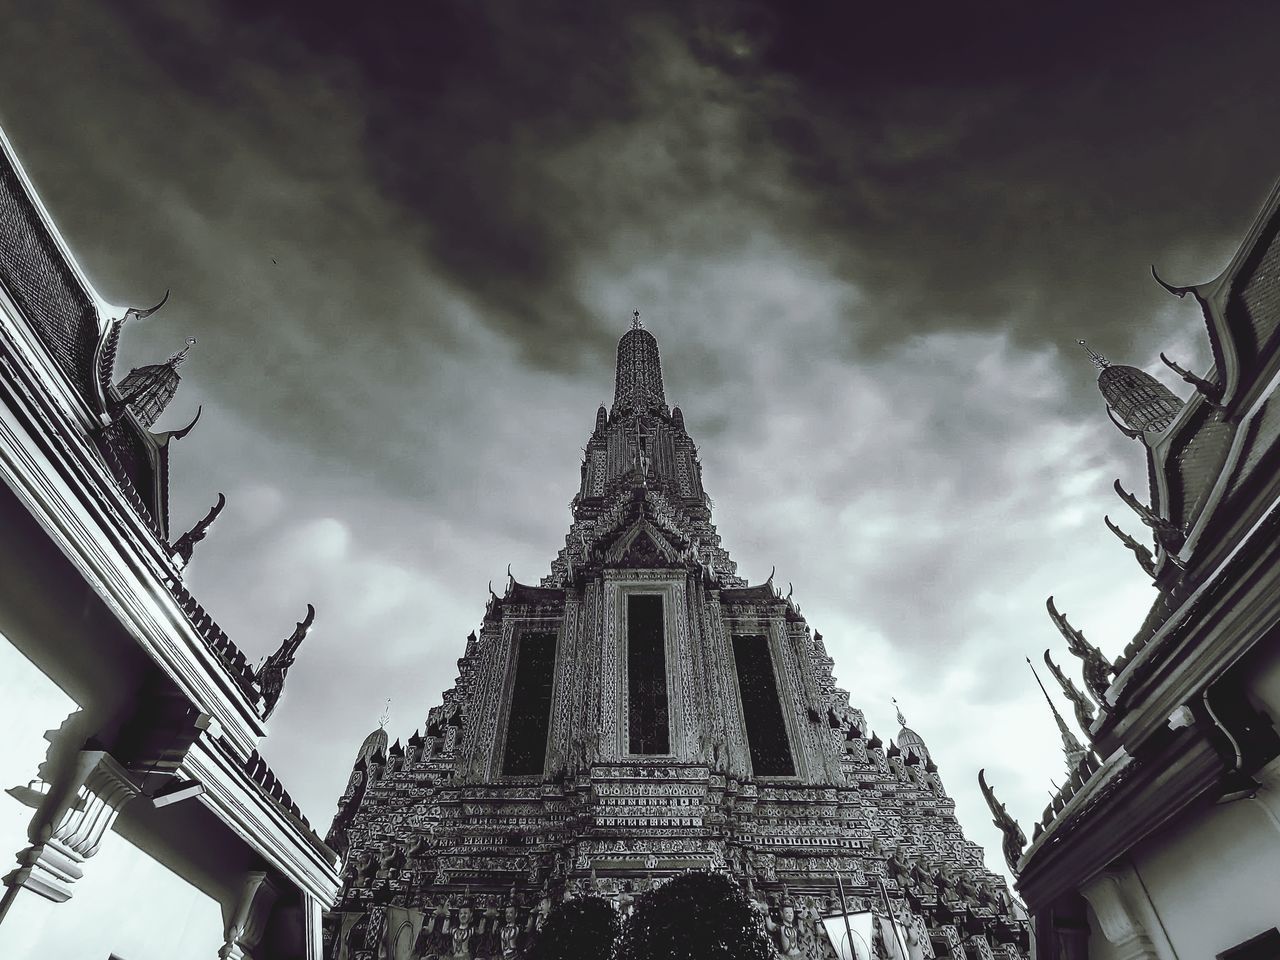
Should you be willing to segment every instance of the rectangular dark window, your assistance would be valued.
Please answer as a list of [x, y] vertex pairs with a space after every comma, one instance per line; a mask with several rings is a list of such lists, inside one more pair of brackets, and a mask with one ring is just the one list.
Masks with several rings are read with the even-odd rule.
[[663, 610], [663, 598], [657, 595], [629, 595], [628, 599], [627, 624], [629, 702], [629, 753], [634, 754], [666, 754], [670, 752], [669, 721]]
[[789, 741], [777, 689], [767, 636], [759, 635], [734, 635], [733, 640], [734, 655], [753, 769], [756, 776], [793, 776], [795, 772]]
[[503, 764], [503, 775], [534, 775], [543, 773], [546, 754], [554, 676], [556, 632], [525, 632], [519, 639], [515, 677], [509, 714]]

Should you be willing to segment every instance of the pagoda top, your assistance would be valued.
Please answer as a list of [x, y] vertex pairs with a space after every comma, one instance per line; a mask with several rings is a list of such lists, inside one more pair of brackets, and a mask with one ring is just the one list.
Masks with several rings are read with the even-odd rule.
[[623, 334], [618, 344], [615, 386], [614, 412], [642, 412], [666, 406], [660, 358], [656, 338], [641, 325], [639, 311], [633, 311], [631, 328]]

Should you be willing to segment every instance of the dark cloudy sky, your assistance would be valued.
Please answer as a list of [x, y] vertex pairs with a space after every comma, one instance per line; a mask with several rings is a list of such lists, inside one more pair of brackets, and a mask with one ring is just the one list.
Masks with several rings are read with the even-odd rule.
[[253, 659], [275, 646], [311, 600], [320, 610], [263, 749], [323, 833], [357, 747], [391, 697], [391, 735], [407, 736], [451, 682], [466, 633], [480, 621], [488, 579], [538, 580], [561, 543], [596, 403], [611, 395], [613, 347], [637, 307], [663, 347], [668, 396], [686, 410], [727, 547], [756, 583], [775, 565], [836, 657], [838, 676], [884, 737], [894, 733], [892, 695], [931, 745], [968, 830], [1001, 869], [998, 841], [973, 780], [982, 765], [1029, 832], [1063, 766], [1054, 727], [1022, 659], [1062, 645], [1042, 611], [1047, 594], [1110, 653], [1118, 653], [1153, 596], [1140, 571], [1102, 525], [1103, 512], [1126, 516], [1108, 487], [1115, 476], [1144, 491], [1142, 453], [1109, 425], [1076, 338], [1150, 370], [1161, 348], [1198, 370], [1208, 358], [1195, 306], [1167, 297], [1146, 273], [1153, 261], [1174, 281], [1203, 281], [1223, 267], [1277, 172], [1275, 44], [1280, 8], [1260, 4], [481, 3], [13, 3], [0, 68], [0, 120], [88, 275], [114, 304], [149, 304], [171, 287], [170, 305], [126, 333], [121, 366], [153, 361], [198, 337], [167, 426], [206, 408], [199, 428], [175, 450], [173, 518], [183, 528], [224, 490], [230, 504], [190, 568], [189, 583]]

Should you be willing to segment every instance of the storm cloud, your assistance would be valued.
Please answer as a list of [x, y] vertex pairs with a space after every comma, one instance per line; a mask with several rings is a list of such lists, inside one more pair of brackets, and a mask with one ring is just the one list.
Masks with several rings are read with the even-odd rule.
[[637, 307], [662, 346], [668, 398], [684, 407], [727, 547], [754, 583], [775, 566], [835, 656], [837, 676], [884, 737], [894, 734], [892, 695], [931, 746], [966, 827], [999, 869], [999, 845], [972, 779], [981, 765], [1028, 829], [1063, 767], [1052, 722], [1021, 658], [1060, 644], [1042, 611], [1048, 593], [1110, 653], [1119, 652], [1154, 594], [1102, 525], [1114, 476], [1143, 490], [1141, 452], [1107, 423], [1077, 336], [1184, 389], [1153, 361], [1162, 348], [1196, 370], [1209, 362], [1196, 311], [1150, 282], [1148, 264], [1185, 283], [1219, 272], [1276, 173], [1274, 37], [1280, 12], [1260, 5], [1088, 4], [871, 5], [802, 3], [431, 3], [400, 7], [203, 1], [184, 4], [28, 4], [6, 24], [9, 54], [0, 64], [0, 118], [61, 229], [101, 292], [118, 304], [149, 303], [172, 287], [171, 304], [125, 334], [121, 366], [152, 361], [197, 336], [172, 419], [206, 405], [200, 428], [174, 451], [173, 523], [196, 519], [222, 489], [230, 504], [190, 567], [192, 589], [254, 659], [286, 636], [308, 600], [320, 610], [263, 749], [322, 830], [358, 745], [391, 696], [393, 735], [407, 736], [447, 685], [493, 579], [537, 581], [565, 536], [581, 446], [612, 387], [613, 346]]

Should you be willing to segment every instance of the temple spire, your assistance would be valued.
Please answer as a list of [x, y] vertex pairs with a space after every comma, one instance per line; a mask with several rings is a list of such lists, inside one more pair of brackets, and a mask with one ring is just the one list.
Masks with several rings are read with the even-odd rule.
[[1104, 356], [1098, 353], [1088, 346], [1087, 341], [1083, 339], [1077, 339], [1078, 344], [1082, 346], [1086, 353], [1094, 364], [1101, 369], [1104, 369], [1110, 365], [1110, 361]]
[[1028, 656], [1026, 660], [1046, 701], [1049, 706], [1062, 739], [1062, 748], [1068, 764], [1069, 773], [1074, 771], [1087, 752], [1083, 746], [1068, 727], [1049, 695], [1031, 661]]
[[656, 338], [640, 324], [639, 311], [634, 311], [631, 326], [618, 343], [615, 386], [614, 415], [624, 412], [641, 413], [653, 411], [667, 412], [660, 359]]
[[164, 363], [147, 365], [132, 369], [119, 385], [120, 403], [129, 407], [141, 425], [150, 428], [164, 411], [176, 392], [180, 379], [177, 369], [185, 360], [190, 347], [196, 343], [196, 338], [188, 338], [184, 347], [169, 357]]
[[1079, 343], [1099, 370], [1097, 384], [1107, 406], [1109, 416], [1120, 430], [1132, 439], [1142, 439], [1148, 431], [1164, 432], [1183, 407], [1183, 401], [1154, 377], [1139, 368], [1123, 364], [1114, 364], [1090, 348], [1085, 340], [1079, 339]]

